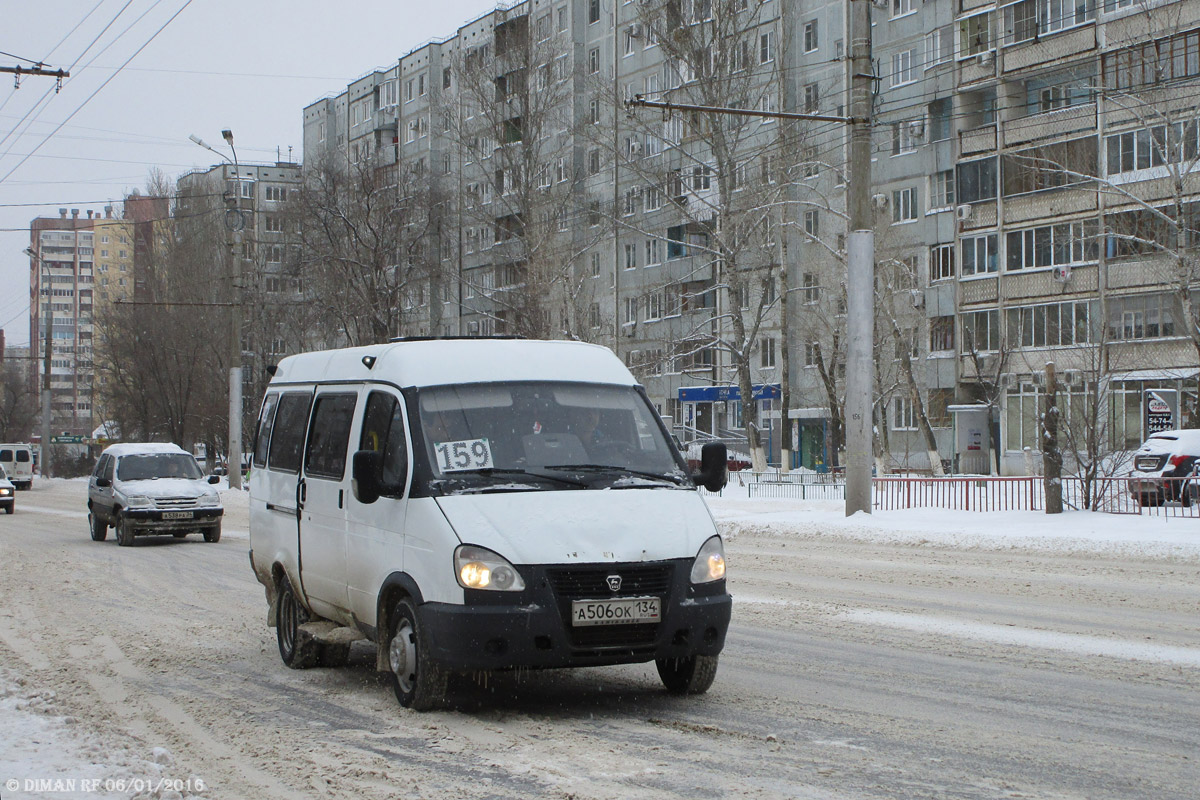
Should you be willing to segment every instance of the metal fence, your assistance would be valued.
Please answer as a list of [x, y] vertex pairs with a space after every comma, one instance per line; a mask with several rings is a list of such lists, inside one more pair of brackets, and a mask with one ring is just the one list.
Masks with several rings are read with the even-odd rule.
[[[1041, 511], [1045, 509], [1045, 485], [1042, 476], [1001, 477], [989, 476], [920, 477], [887, 476], [873, 478], [873, 507], [882, 510], [925, 508], [987, 512], [1020, 510]], [[1200, 519], [1200, 485], [1186, 478], [1161, 479], [1161, 492], [1131, 491], [1130, 479], [1126, 477], [1095, 478], [1089, 487], [1080, 477], [1061, 478], [1064, 509], [1085, 509], [1110, 513], [1166, 516]], [[844, 476], [808, 472], [776, 473], [734, 472], [721, 495], [735, 497], [745, 490], [747, 498], [778, 498], [802, 500], [845, 500]]]

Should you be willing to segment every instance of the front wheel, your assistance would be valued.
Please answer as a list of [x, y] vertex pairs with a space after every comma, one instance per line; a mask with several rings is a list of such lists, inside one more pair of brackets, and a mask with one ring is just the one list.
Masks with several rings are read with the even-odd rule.
[[11, 503], [5, 507], [5, 514], [13, 514], [15, 511], [15, 503]]
[[690, 657], [657, 659], [656, 666], [660, 677], [668, 692], [679, 695], [704, 693], [712, 686], [717, 670], [719, 656], [695, 655]]
[[216, 543], [220, 541], [221, 535], [221, 527], [219, 523], [218, 524], [204, 530], [203, 535], [205, 542], [212, 543]]
[[390, 628], [387, 649], [394, 691], [398, 700], [402, 706], [419, 711], [429, 710], [441, 707], [445, 701], [448, 679], [447, 671], [431, 659], [428, 652], [427, 638], [421, 629], [415, 603], [407, 597], [400, 600], [394, 608], [390, 618]]
[[316, 663], [319, 653], [319, 645], [309, 637], [304, 636], [300, 630], [300, 626], [309, 621], [308, 612], [299, 602], [286, 576], [282, 580], [276, 605], [276, 626], [279, 651], [284, 664], [294, 669], [304, 669], [312, 666]]
[[97, 516], [94, 511], [89, 511], [89, 522], [91, 539], [98, 542], [106, 540], [108, 525]]
[[118, 517], [116, 527], [116, 536], [118, 545], [122, 547], [132, 546], [135, 538], [130, 524], [123, 514]]

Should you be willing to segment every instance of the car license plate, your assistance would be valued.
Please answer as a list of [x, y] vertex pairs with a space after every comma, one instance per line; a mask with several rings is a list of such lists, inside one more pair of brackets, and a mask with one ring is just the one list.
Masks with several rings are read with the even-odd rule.
[[193, 519], [193, 512], [189, 511], [166, 511], [161, 514], [163, 520], [174, 520]]
[[572, 602], [572, 626], [614, 625], [625, 624], [656, 623], [660, 621], [661, 615], [660, 608], [661, 602], [659, 597], [638, 597], [634, 598], [618, 598], [603, 600], [576, 600]]

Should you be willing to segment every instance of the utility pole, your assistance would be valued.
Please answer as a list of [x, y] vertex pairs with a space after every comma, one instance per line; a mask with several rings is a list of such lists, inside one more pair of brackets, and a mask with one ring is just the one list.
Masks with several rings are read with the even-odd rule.
[[858, 512], [871, 513], [873, 415], [872, 411], [874, 315], [874, 223], [871, 205], [871, 123], [874, 81], [871, 53], [870, 0], [848, 0], [849, 10], [850, 168], [847, 190], [849, 229], [847, 256], [847, 365], [845, 413], [846, 435], [846, 517]]
[[233, 241], [231, 257], [231, 281], [232, 305], [230, 365], [228, 455], [227, 471], [230, 488], [241, 489], [242, 483], [242, 319], [241, 297], [243, 233], [245, 221], [241, 208], [242, 184], [232, 130], [222, 130], [222, 135], [230, 147], [233, 155], [236, 201], [236, 221], [233, 225]]
[[[40, 470], [43, 477], [51, 477], [51, 420], [52, 400], [51, 381], [52, 359], [52, 328], [53, 320], [52, 297], [48, 297], [45, 319], [44, 356], [42, 398], [42, 433]], [[42, 284], [39, 280], [39, 291]]]

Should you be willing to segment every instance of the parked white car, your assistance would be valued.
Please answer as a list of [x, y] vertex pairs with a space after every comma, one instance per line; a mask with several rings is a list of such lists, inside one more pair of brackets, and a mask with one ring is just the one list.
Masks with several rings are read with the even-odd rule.
[[250, 486], [251, 564], [266, 593], [282, 659], [290, 668], [344, 664], [351, 640], [366, 638], [376, 643], [376, 668], [389, 674], [401, 705], [424, 710], [442, 705], [450, 672], [605, 665], [654, 661], [667, 690], [680, 694], [706, 692], [715, 676], [731, 613], [722, 540], [696, 485], [719, 491], [726, 481], [726, 446], [707, 445], [701, 474], [693, 476], [640, 385], [610, 349], [578, 342], [462, 339], [413, 341], [297, 355], [281, 361], [266, 391], [256, 432]]
[[215, 476], [205, 478], [192, 454], [173, 444], [151, 443], [111, 445], [103, 451], [89, 480], [88, 505], [91, 538], [103, 542], [110, 526], [115, 528], [119, 546], [130, 546], [136, 536], [166, 534], [182, 538], [193, 532], [202, 533], [206, 542], [219, 542], [223, 512], [220, 496], [214, 485], [221, 480]]

